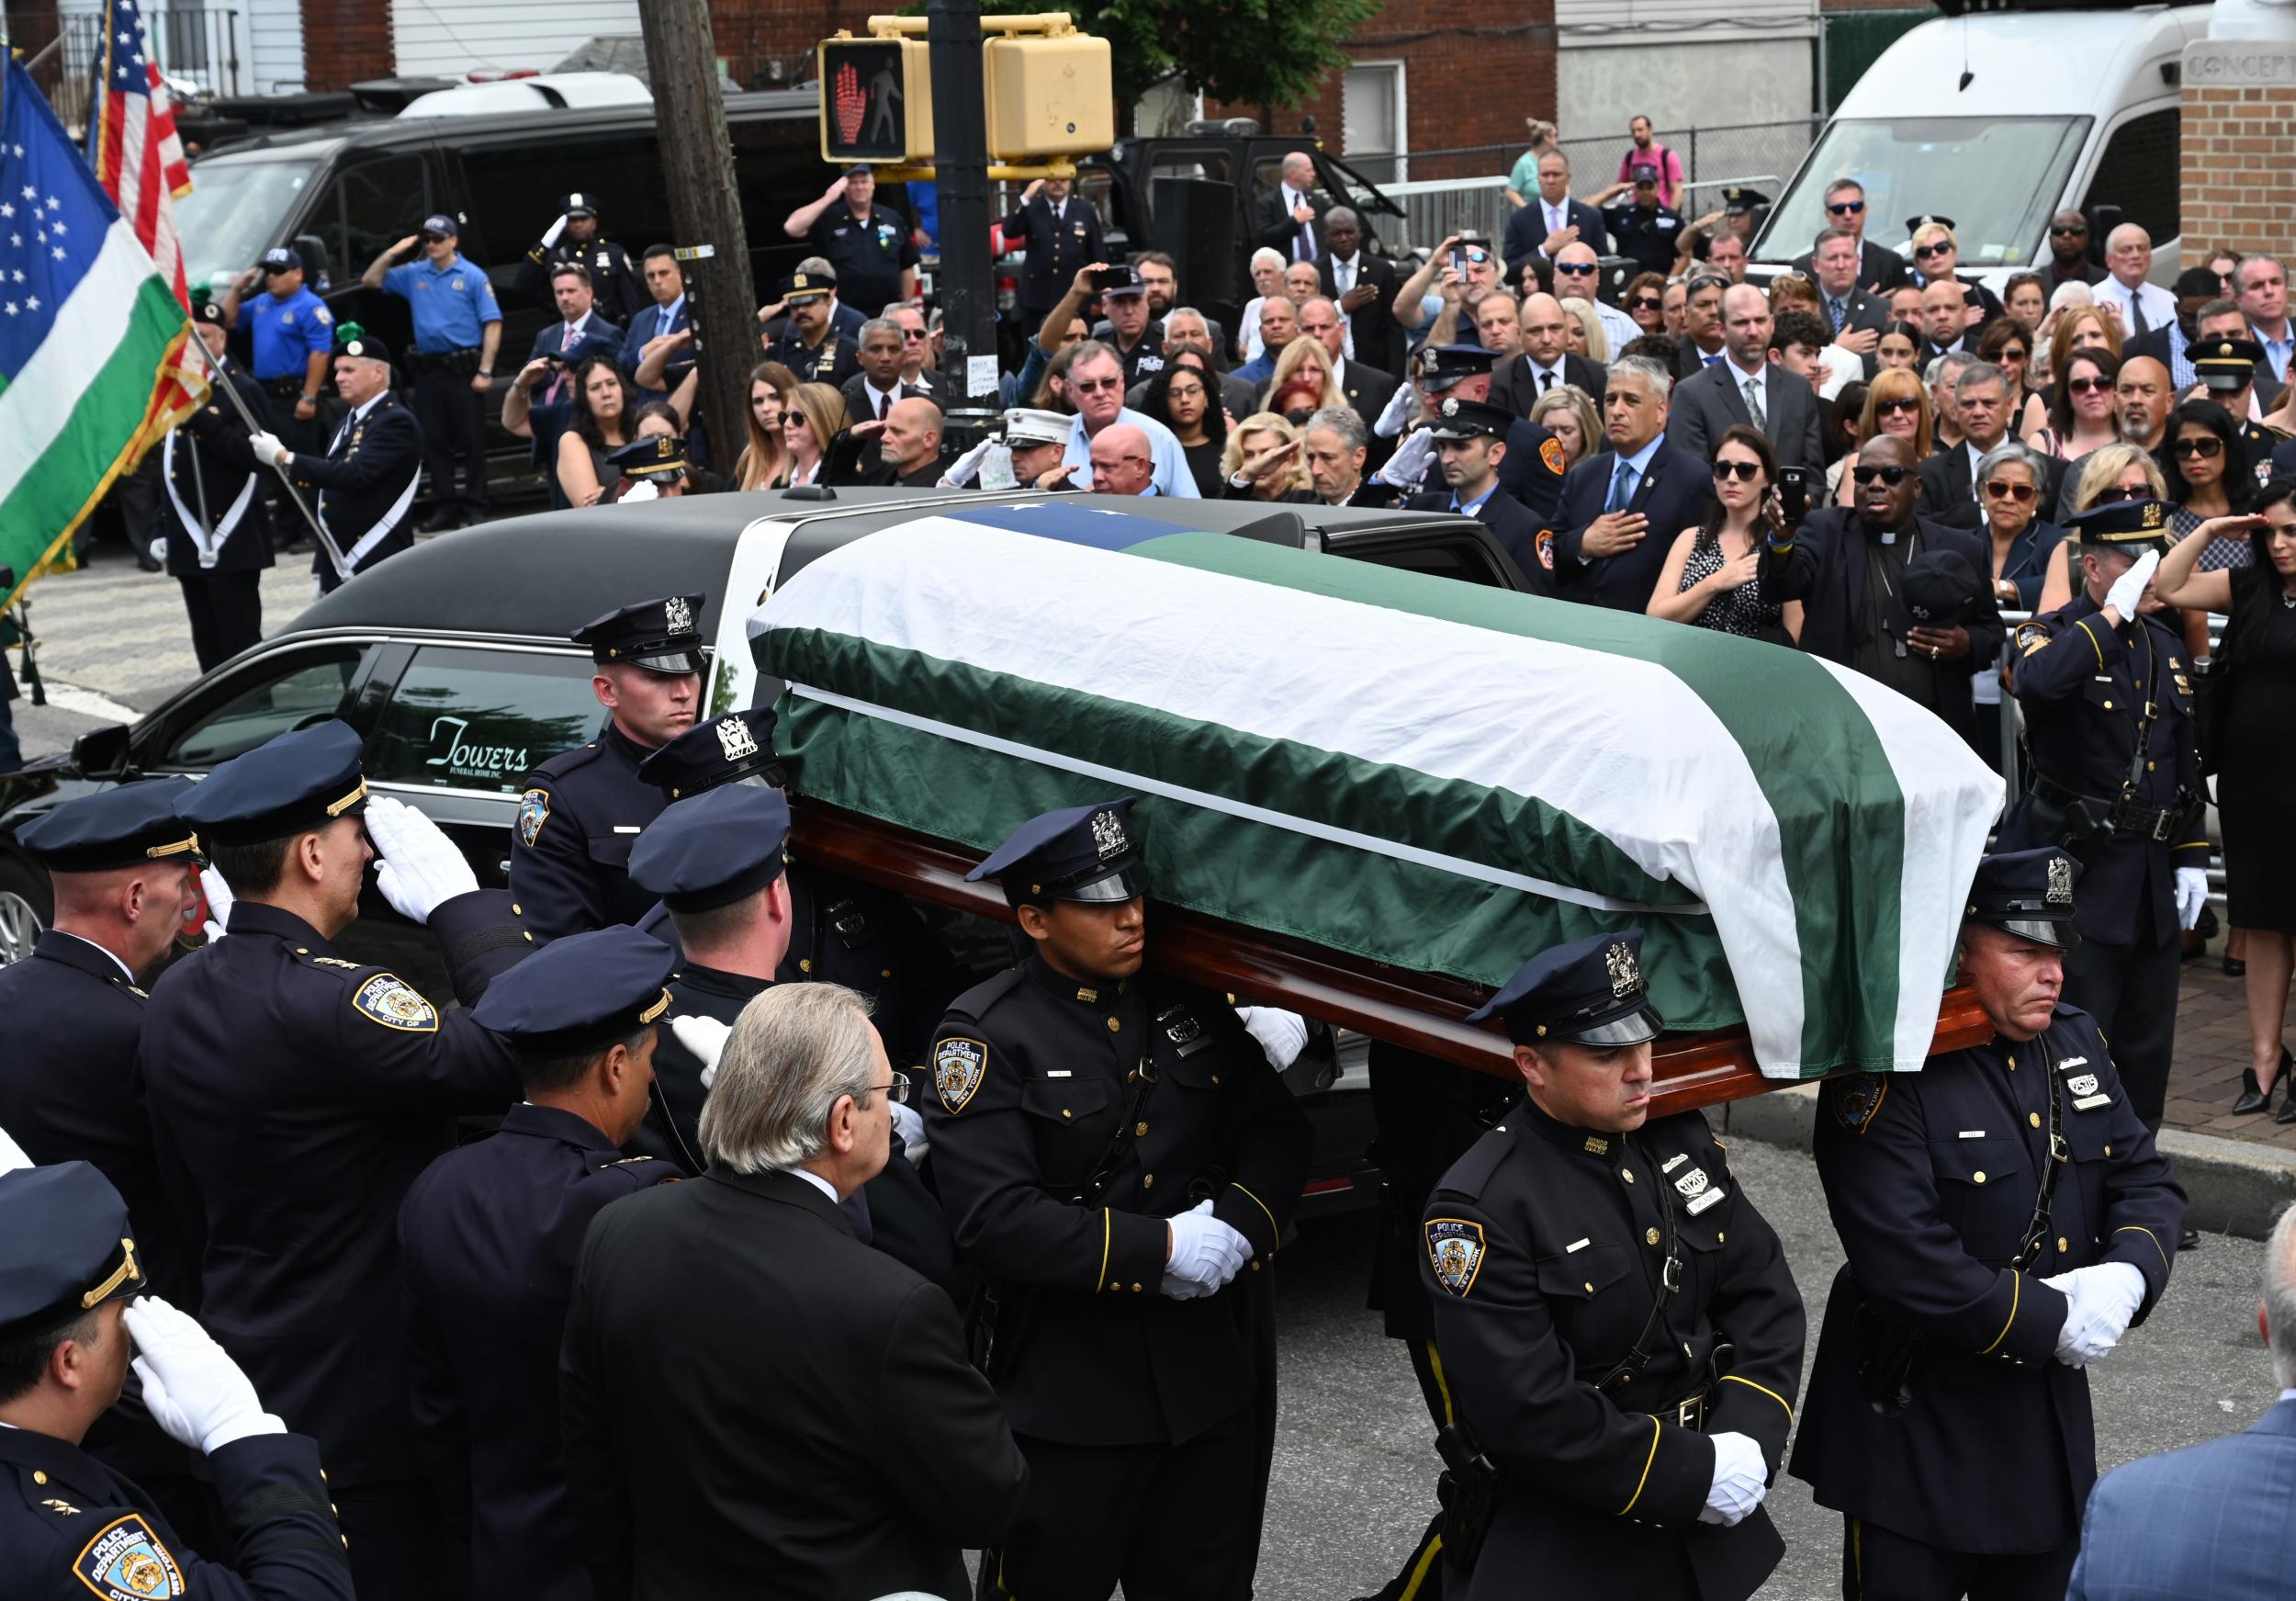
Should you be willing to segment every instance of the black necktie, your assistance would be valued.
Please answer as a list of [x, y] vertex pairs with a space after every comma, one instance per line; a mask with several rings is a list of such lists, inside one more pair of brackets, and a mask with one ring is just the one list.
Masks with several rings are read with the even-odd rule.
[[2141, 337], [2149, 332], [2147, 320], [2144, 312], [2140, 288], [2136, 291], [2133, 291], [2130, 298], [2132, 313], [2135, 333]]

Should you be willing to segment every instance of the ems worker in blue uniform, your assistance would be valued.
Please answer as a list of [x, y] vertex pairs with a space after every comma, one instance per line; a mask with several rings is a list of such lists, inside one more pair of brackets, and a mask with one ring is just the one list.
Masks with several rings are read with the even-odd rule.
[[321, 594], [413, 544], [412, 506], [422, 472], [425, 436], [413, 412], [400, 403], [391, 389], [391, 354], [381, 341], [353, 325], [346, 325], [334, 364], [336, 389], [350, 410], [335, 428], [323, 454], [295, 451], [275, 434], [257, 432], [249, 441], [260, 462], [284, 464], [298, 484], [319, 490], [314, 513], [333, 542], [333, 552], [322, 547], [314, 552], [313, 569]]
[[1480, 1600], [1520, 1595], [1530, 1574], [1550, 1594], [1744, 1601], [1774, 1568], [1784, 1545], [1761, 1504], [1784, 1451], [1806, 1343], [1804, 1309], [1776, 1235], [1734, 1178], [1726, 1153], [1696, 1110], [1650, 1120], [1651, 1043], [1663, 1027], [1639, 964], [1640, 929], [1562, 944], [1529, 960], [1469, 1020], [1503, 1020], [1527, 1097], [1438, 1182], [1423, 1217], [1422, 1280], [1434, 1302], [1435, 1340], [1461, 1429], [1445, 1446], [1454, 1478], [1444, 1594]]
[[1122, 798], [1031, 818], [967, 875], [998, 879], [1032, 950], [1018, 965], [960, 996], [942, 1022], [931, 1056], [936, 1093], [925, 1111], [936, 1184], [963, 1252], [994, 1291], [978, 1322], [985, 1360], [1030, 1470], [1026, 1504], [1005, 1549], [984, 1559], [990, 1596], [1102, 1601], [1119, 1584], [1137, 1601], [1244, 1593], [1264, 1484], [1256, 1444], [1261, 1370], [1253, 1293], [1288, 1226], [1307, 1169], [1311, 1138], [1304, 1116], [1222, 997], [1143, 969], [1145, 874]]
[[1930, 1058], [1919, 1072], [1840, 1076], [1823, 1084], [1814, 1146], [1832, 1219], [1848, 1256], [1829, 1300], [1791, 1471], [1845, 1519], [1841, 1594], [1850, 1601], [1951, 1601], [1964, 1595], [2009, 1601], [2062, 1598], [2078, 1550], [2082, 1511], [2097, 1472], [2087, 1365], [2101, 1359], [2166, 1291], [2186, 1201], [2122, 1083], [2095, 1019], [2059, 1001], [2063, 956], [2079, 943], [2073, 857], [2054, 847], [1990, 856], [1976, 870], [1961, 933], [1959, 964], [1996, 1033], [1986, 1044]]
[[803, 382], [818, 382], [840, 388], [861, 372], [856, 341], [838, 332], [831, 316], [839, 279], [801, 268], [780, 282], [777, 303], [760, 311], [761, 321], [786, 310], [786, 321], [781, 335], [765, 343], [765, 359], [785, 365]]
[[508, 1045], [463, 1011], [443, 1008], [388, 971], [343, 959], [331, 941], [355, 918], [367, 867], [379, 854], [377, 888], [400, 914], [431, 929], [459, 999], [474, 1003], [491, 978], [530, 951], [501, 891], [479, 892], [468, 863], [433, 822], [398, 801], [367, 798], [356, 732], [332, 720], [286, 734], [219, 766], [179, 805], [232, 897], [224, 937], [174, 964], [153, 987], [139, 1055], [162, 1174], [180, 1216], [202, 1242], [202, 1316], [280, 1413], [321, 1442], [362, 1601], [438, 1595], [447, 1562], [436, 1488], [415, 1431], [401, 1325], [397, 1208], [421, 1170], [454, 1145], [456, 1113], [499, 1112], [519, 1091]]
[[[146, 1291], [126, 1203], [94, 1166], [73, 1161], [0, 1173], [0, 1593], [16, 1601], [142, 1601], [169, 1595], [226, 1601], [351, 1601], [353, 1579], [317, 1444], [268, 1413], [244, 1373], [195, 1320]], [[229, 1541], [196, 1549], [140, 1483], [83, 1449], [84, 1438], [122, 1392], [131, 1363], [144, 1398], [186, 1454], [200, 1453]]]
[[2168, 525], [2168, 507], [2150, 501], [2108, 503], [2068, 520], [2081, 591], [2069, 604], [2018, 628], [2011, 684], [2024, 716], [2034, 780], [2022, 811], [2004, 828], [2005, 843], [2064, 845], [2084, 866], [2079, 945], [2064, 959], [2065, 1002], [2088, 1013], [2113, 1044], [2115, 1064], [2142, 1122], [2156, 1129], [2162, 1117], [2176, 1025], [2181, 930], [2194, 927], [2205, 904], [2210, 845], [2204, 832], [2192, 685], [2182, 637], [2149, 589]]
[[706, 595], [672, 595], [617, 609], [572, 632], [572, 642], [590, 646], [595, 665], [592, 691], [610, 715], [596, 739], [550, 758], [527, 775], [511, 848], [509, 880], [515, 910], [535, 940], [541, 942], [583, 930], [639, 921], [658, 898], [628, 882], [628, 862], [637, 838], [669, 803], [666, 793], [638, 778], [639, 762], [692, 725], [706, 661], [700, 625]]
[[1446, 489], [1426, 490], [1405, 501], [1404, 510], [1461, 513], [1484, 523], [1536, 592], [1551, 592], [1551, 573], [1539, 554], [1540, 525], [1522, 504], [1500, 487], [1499, 471], [1510, 453], [1507, 439], [1516, 419], [1505, 407], [1446, 395], [1433, 406], [1426, 432], [1436, 443], [1437, 465]]
[[528, 252], [515, 276], [517, 289], [537, 301], [547, 298], [551, 277], [558, 266], [570, 263], [582, 266], [588, 274], [602, 317], [626, 327], [648, 302], [623, 245], [600, 238], [595, 195], [576, 191], [562, 197], [559, 214]]
[[856, 163], [835, 180], [819, 198], [795, 209], [783, 222], [787, 238], [808, 240], [812, 254], [827, 260], [844, 299], [867, 316], [877, 316], [884, 306], [917, 299], [919, 258], [909, 224], [900, 214], [874, 203], [875, 181], [872, 168]]
[[[266, 250], [260, 265], [241, 276], [227, 290], [219, 303], [226, 326], [245, 332], [254, 380], [274, 404], [256, 417], [268, 421], [296, 450], [322, 449], [326, 430], [321, 403], [335, 341], [332, 316], [324, 301], [306, 285], [306, 265], [297, 249], [283, 246]], [[259, 278], [265, 292], [262, 297], [248, 299]]]
[[[150, 1288], [187, 1309], [198, 1306], [198, 1266], [155, 1167], [152, 1137], [135, 1066], [147, 998], [140, 982], [167, 953], [197, 900], [199, 858], [197, 837], [174, 809], [191, 781], [165, 777], [77, 796], [22, 825], [17, 840], [50, 875], [54, 913], [28, 957], [0, 968], [0, 1018], [7, 1019], [9, 1063], [0, 1077], [0, 1121], [30, 1160], [43, 1164], [89, 1161], [127, 1200]], [[92, 1426], [83, 1447], [112, 1470], [141, 1483], [180, 1535], [210, 1547], [206, 1504], [187, 1458], [136, 1404], [105, 1412]]]
[[[166, 434], [162, 452], [163, 491], [160, 525], [150, 551], [179, 582], [186, 605], [196, 659], [201, 673], [257, 642], [261, 636], [260, 572], [274, 565], [266, 490], [276, 486], [276, 475], [254, 454], [247, 427], [225, 398], [211, 395], [209, 402]], [[219, 301], [205, 300], [195, 310], [195, 329], [221, 370], [218, 383], [230, 385], [259, 428], [267, 415], [262, 389], [228, 355], [224, 310]]]
[[[458, 228], [454, 217], [442, 213], [427, 217], [419, 234], [403, 238], [384, 251], [365, 269], [363, 284], [409, 301], [414, 342], [405, 364], [424, 439], [434, 525], [484, 522], [488, 512], [486, 412], [501, 332], [501, 315], [486, 270], [458, 254]], [[390, 265], [419, 247], [423, 259]], [[459, 459], [464, 476], [459, 492], [454, 476]]]
[[414, 1182], [398, 1216], [414, 1408], [446, 1500], [471, 1531], [467, 1595], [545, 1601], [593, 1601], [560, 1461], [557, 1366], [577, 1256], [591, 1218], [613, 1201], [680, 1176], [672, 1165], [619, 1150], [645, 1119], [674, 953], [635, 929], [619, 927], [566, 937], [495, 980], [472, 1013], [475, 1021], [510, 1042], [524, 1091], [492, 1136], [440, 1157]]

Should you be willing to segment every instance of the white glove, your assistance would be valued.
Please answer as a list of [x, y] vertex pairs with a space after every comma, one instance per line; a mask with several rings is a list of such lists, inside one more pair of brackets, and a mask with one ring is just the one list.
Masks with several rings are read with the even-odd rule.
[[1248, 1032], [1260, 1046], [1272, 1067], [1280, 1074], [1299, 1057], [1308, 1039], [1308, 1025], [1300, 1015], [1285, 1009], [1268, 1007], [1237, 1007], [1237, 1012]]
[[1733, 1527], [1759, 1506], [1766, 1495], [1766, 1465], [1757, 1441], [1740, 1432], [1724, 1431], [1710, 1436], [1715, 1450], [1715, 1475], [1698, 1521]]
[[282, 441], [268, 432], [259, 430], [249, 434], [249, 442], [259, 462], [266, 467], [276, 465], [287, 449]]
[[964, 487], [973, 482], [989, 453], [997, 447], [999, 441], [991, 438], [985, 439], [966, 452], [948, 468], [939, 481], [940, 487]]
[[2198, 867], [2179, 867], [2174, 870], [2175, 902], [2180, 929], [2188, 930], [2196, 928], [2207, 899], [2208, 888], [2205, 870]]
[[546, 229], [541, 238], [541, 245], [546, 250], [555, 245], [568, 224], [569, 217], [562, 213]]
[[914, 1163], [926, 1143], [925, 1126], [920, 1113], [906, 1103], [889, 1102], [888, 1108], [894, 1130], [903, 1141], [906, 1153]]
[[177, 1443], [210, 1454], [241, 1438], [287, 1432], [281, 1418], [264, 1412], [251, 1381], [220, 1346], [192, 1318], [154, 1295], [143, 1295], [132, 1302], [124, 1312], [125, 1324], [137, 1353], [131, 1363], [140, 1380], [143, 1403], [162, 1429]]
[[199, 878], [208, 911], [208, 919], [203, 926], [203, 933], [210, 943], [225, 936], [234, 898], [220, 874], [211, 866], [200, 869]]
[[2149, 550], [2140, 558], [2110, 586], [2105, 598], [2105, 607], [2115, 609], [2123, 621], [2135, 617], [2143, 593], [2159, 565], [2159, 552]]
[[166, 558], [168, 543], [164, 536], [153, 537], [149, 544], [148, 554], [152, 561], [163, 563]]
[[1420, 429], [1405, 438], [1388, 461], [1374, 476], [1376, 480], [1401, 489], [1413, 490], [1424, 477], [1427, 464], [1433, 458], [1435, 443], [1428, 429]]
[[1373, 433], [1380, 438], [1394, 438], [1401, 432], [1412, 397], [1412, 386], [1408, 382], [1399, 384], [1374, 424]]
[[437, 824], [418, 809], [388, 796], [370, 799], [364, 824], [381, 861], [377, 869], [377, 886], [393, 908], [418, 924], [426, 924], [437, 907], [478, 888], [474, 870]]
[[699, 1080], [705, 1090], [714, 1085], [719, 1055], [730, 1032], [730, 1025], [712, 1018], [697, 1015], [684, 1015], [670, 1018], [670, 1030], [679, 1044], [703, 1065]]
[[0, 1129], [0, 1174], [33, 1166], [29, 1156], [13, 1140], [4, 1129]]
[[2043, 1280], [2066, 1296], [2068, 1304], [2066, 1322], [2058, 1336], [2056, 1358], [2069, 1366], [2078, 1368], [2100, 1359], [2114, 1347], [2141, 1304], [2146, 1283], [2139, 1269], [2128, 1263], [2107, 1263], [2075, 1269]]
[[1250, 1255], [1250, 1243], [1229, 1224], [1210, 1215], [1212, 1202], [1208, 1199], [1190, 1211], [1169, 1220], [1172, 1244], [1161, 1287], [1163, 1293], [1175, 1299], [1191, 1299], [1215, 1293], [1229, 1282]]
[[658, 500], [660, 496], [659, 487], [651, 480], [642, 480], [634, 484], [620, 496], [617, 502], [622, 504], [641, 503]]

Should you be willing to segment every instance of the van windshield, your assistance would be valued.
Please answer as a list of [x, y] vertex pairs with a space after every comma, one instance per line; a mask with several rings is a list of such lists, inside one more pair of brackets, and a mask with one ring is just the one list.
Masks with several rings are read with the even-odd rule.
[[299, 197], [317, 174], [317, 163], [308, 160], [207, 161], [192, 166], [192, 192], [175, 203], [175, 220], [189, 283], [228, 280], [257, 264], [264, 250], [282, 241]]
[[1986, 119], [1958, 118], [1837, 120], [1828, 126], [1791, 189], [1773, 211], [1756, 251], [1757, 259], [1787, 263], [1810, 251], [1815, 235], [1829, 223], [1823, 191], [1839, 177], [1855, 178], [1864, 186], [1867, 207], [1864, 238], [1886, 248], [1898, 249], [1909, 236], [1906, 220], [1925, 214], [1953, 219], [1960, 268], [2026, 265], [2038, 255], [2048, 219], [2059, 204], [2091, 119], [2081, 116]]

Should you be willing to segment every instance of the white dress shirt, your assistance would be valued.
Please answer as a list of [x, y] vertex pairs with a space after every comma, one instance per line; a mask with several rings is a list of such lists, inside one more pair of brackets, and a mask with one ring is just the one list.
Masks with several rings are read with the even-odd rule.
[[2138, 334], [2135, 307], [2141, 302], [2146, 332], [2175, 325], [2176, 299], [2167, 290], [2148, 282], [2140, 284], [2133, 291], [2110, 276], [2106, 280], [2091, 287], [2092, 298], [2099, 302], [2113, 304], [2120, 310], [2124, 337], [2133, 338]]

